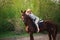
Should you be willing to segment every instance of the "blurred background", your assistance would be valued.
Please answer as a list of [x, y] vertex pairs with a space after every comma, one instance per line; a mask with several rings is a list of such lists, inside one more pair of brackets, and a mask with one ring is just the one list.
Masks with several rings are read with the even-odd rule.
[[26, 34], [25, 27], [21, 17], [21, 10], [26, 10], [28, 8], [32, 9], [32, 11], [35, 15], [44, 20], [51, 20], [55, 22], [57, 25], [58, 23], [59, 28], [58, 26], [58, 32], [60, 32], [60, 0], [0, 0], [0, 38], [3, 37], [13, 36], [17, 35], [21, 35]]

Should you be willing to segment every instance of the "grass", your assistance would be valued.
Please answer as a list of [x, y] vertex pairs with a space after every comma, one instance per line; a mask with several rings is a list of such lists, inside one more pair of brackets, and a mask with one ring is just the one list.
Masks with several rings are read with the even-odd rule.
[[14, 32], [3, 32], [5, 33], [0, 33], [0, 38], [7, 38], [16, 37], [20, 36], [18, 37], [23, 36], [28, 36], [28, 34], [27, 33], [23, 33], [17, 34]]

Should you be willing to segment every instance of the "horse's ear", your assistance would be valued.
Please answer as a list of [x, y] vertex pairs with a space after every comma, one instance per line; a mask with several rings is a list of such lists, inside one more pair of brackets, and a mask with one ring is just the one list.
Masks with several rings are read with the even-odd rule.
[[23, 13], [22, 9], [21, 12], [22, 13]]
[[26, 11], [25, 9], [24, 14]]

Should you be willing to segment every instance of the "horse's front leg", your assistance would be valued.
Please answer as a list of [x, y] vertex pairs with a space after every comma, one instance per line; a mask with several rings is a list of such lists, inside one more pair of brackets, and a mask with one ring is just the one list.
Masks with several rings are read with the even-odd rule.
[[34, 40], [33, 33], [30, 33], [30, 40]]
[[51, 33], [49, 30], [48, 34], [49, 40], [52, 40]]

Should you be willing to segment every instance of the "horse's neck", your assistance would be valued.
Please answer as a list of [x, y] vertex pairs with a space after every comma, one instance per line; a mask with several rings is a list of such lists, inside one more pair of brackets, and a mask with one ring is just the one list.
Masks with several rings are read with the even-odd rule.
[[32, 24], [34, 22], [32, 20], [28, 18], [27, 22], [28, 20], [28, 24]]
[[26, 20], [27, 25], [29, 25], [33, 24], [33, 22], [31, 18], [29, 17], [27, 17]]

